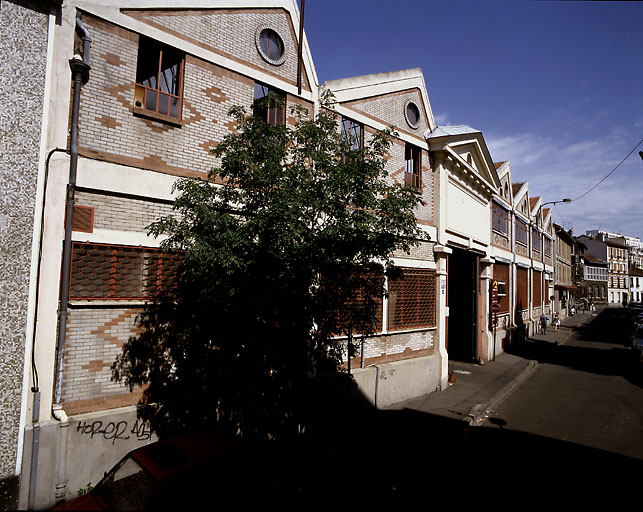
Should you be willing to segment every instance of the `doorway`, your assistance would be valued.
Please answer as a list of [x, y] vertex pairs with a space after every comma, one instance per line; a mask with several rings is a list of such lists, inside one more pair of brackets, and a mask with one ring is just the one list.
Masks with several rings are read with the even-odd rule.
[[478, 311], [479, 257], [475, 254], [465, 250], [454, 248], [448, 259], [448, 272], [447, 276], [449, 317], [446, 343], [449, 360], [454, 360], [466, 362], [478, 361], [478, 345], [477, 341], [478, 325]]

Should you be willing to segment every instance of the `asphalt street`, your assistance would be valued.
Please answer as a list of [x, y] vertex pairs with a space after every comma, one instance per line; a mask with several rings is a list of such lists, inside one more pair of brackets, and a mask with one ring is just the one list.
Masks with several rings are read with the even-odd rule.
[[578, 328], [560, 344], [541, 351], [538, 370], [490, 415], [486, 426], [516, 430], [530, 433], [643, 460], [643, 390], [641, 386], [641, 369], [635, 353], [630, 346], [628, 323], [624, 310], [617, 308], [604, 309], [591, 323]]
[[493, 505], [526, 506], [561, 504], [575, 506], [594, 506], [600, 503], [629, 505], [632, 498], [640, 502], [639, 482], [643, 473], [643, 404], [642, 369], [637, 352], [629, 347], [629, 324], [623, 308], [607, 308], [594, 315], [581, 313], [564, 321], [561, 331], [535, 335], [485, 366], [452, 362], [449, 370], [457, 372], [453, 389], [420, 397], [385, 411], [386, 433], [406, 445], [406, 451], [396, 454], [398, 465], [396, 488], [405, 499], [420, 499], [419, 489], [441, 491], [458, 503], [490, 500]]

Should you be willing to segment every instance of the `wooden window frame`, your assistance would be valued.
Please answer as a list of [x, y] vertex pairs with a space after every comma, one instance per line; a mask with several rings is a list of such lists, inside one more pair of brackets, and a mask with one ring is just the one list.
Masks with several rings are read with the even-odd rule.
[[[281, 99], [282, 103], [281, 107], [277, 105], [265, 108], [265, 113], [262, 109], [261, 114], [267, 124], [274, 126], [284, 126], [286, 123], [286, 94], [282, 91], [273, 88], [261, 82], [254, 82], [254, 101], [264, 98], [272, 94], [277, 96]], [[260, 97], [257, 93], [259, 87], [261, 90], [262, 94]], [[270, 121], [273, 116], [274, 122]]]
[[[139, 39], [139, 45], [137, 65], [137, 74], [142, 59], [150, 58], [150, 55], [144, 55], [141, 46], [142, 41], [155, 47], [159, 51], [158, 60], [158, 70], [156, 75], [157, 87], [155, 88], [144, 85], [136, 80], [135, 87], [135, 112], [176, 122], [182, 120], [183, 94], [185, 57], [184, 53], [158, 41], [142, 36]], [[177, 75], [177, 88], [178, 94], [162, 91], [161, 86], [162, 80], [161, 80], [163, 57], [163, 52], [169, 50], [182, 54], [179, 63], [179, 67]], [[156, 103], [154, 109], [148, 108], [147, 103], [147, 95], [151, 92], [156, 93]], [[167, 113], [163, 113], [159, 109], [162, 94], [167, 96]], [[171, 99], [174, 98], [178, 100], [177, 115], [171, 115]]]
[[406, 143], [405, 146], [405, 165], [404, 182], [405, 186], [409, 186], [418, 191], [422, 189], [421, 171], [422, 167], [422, 152], [421, 148], [412, 144]]

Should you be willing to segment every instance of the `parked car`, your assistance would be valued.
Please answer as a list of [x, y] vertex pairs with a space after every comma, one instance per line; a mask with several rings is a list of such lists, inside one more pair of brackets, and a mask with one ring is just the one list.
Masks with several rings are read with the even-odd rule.
[[[130, 452], [110, 470], [90, 492], [57, 506], [52, 510], [151, 510], [200, 508], [206, 502], [215, 505], [252, 502], [257, 486], [252, 477], [258, 467], [248, 460], [238, 441], [208, 433], [200, 433], [181, 436], [147, 445]], [[262, 482], [268, 481], [264, 473]]]

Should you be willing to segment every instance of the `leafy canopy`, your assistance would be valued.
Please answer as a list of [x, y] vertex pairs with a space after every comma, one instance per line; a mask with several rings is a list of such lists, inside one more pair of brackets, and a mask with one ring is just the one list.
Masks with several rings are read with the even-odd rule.
[[[320, 113], [313, 120], [301, 106], [292, 107], [293, 127], [268, 125], [260, 116], [250, 116], [242, 106], [229, 111], [236, 121], [236, 130], [225, 138], [214, 151], [221, 164], [210, 172], [208, 180], [181, 179], [176, 184], [175, 214], [160, 219], [149, 227], [150, 235], [165, 236], [164, 249], [185, 251], [177, 285], [145, 308], [139, 319], [141, 333], [129, 340], [112, 368], [114, 378], [132, 387], [145, 386], [138, 412], [163, 437], [189, 429], [213, 427], [248, 437], [273, 438], [299, 432], [307, 421], [300, 411], [308, 384], [313, 376], [341, 374], [346, 338], [339, 335], [355, 332], [367, 335], [377, 327], [375, 319], [382, 296], [384, 277], [394, 270], [390, 257], [395, 248], [407, 250], [424, 236], [415, 221], [414, 210], [420, 199], [413, 189], [393, 183], [385, 170], [386, 155], [391, 143], [392, 129], [374, 134], [360, 149], [351, 149], [351, 141], [341, 135], [332, 95], [325, 93]], [[271, 96], [263, 101], [279, 101]]]

